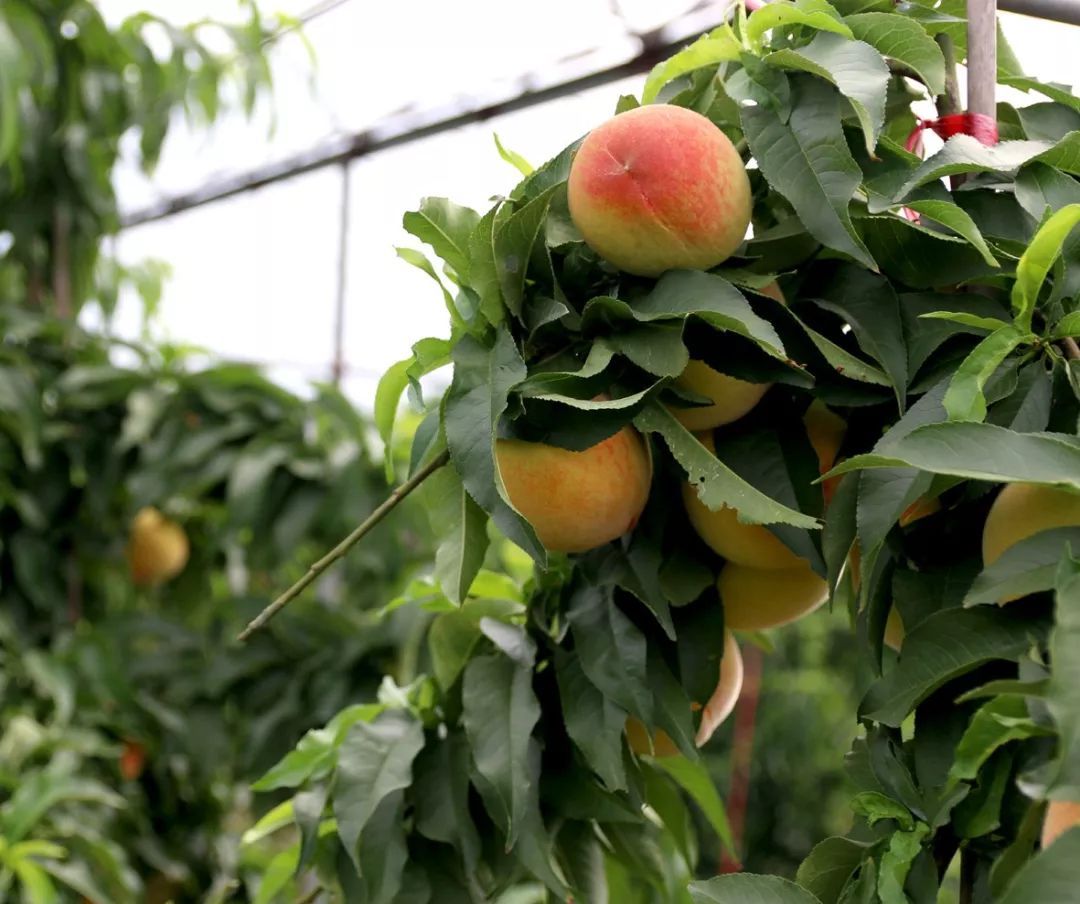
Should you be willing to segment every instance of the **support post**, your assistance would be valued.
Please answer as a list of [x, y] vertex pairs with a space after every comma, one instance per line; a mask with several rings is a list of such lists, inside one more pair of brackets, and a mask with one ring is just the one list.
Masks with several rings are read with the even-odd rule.
[[344, 335], [350, 225], [351, 187], [351, 164], [346, 160], [341, 163], [341, 184], [339, 218], [339, 238], [336, 293], [335, 299], [333, 360], [331, 367], [331, 379], [334, 386], [339, 387], [345, 370]]
[[968, 93], [967, 113], [980, 114], [996, 119], [997, 34], [996, 17], [996, 0], [967, 0], [968, 18], [967, 25], [968, 47]]

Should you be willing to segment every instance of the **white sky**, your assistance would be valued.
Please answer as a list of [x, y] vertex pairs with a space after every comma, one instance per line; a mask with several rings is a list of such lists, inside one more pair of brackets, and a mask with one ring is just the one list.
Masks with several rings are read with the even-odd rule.
[[[231, 114], [206, 134], [175, 130], [152, 181], [126, 166], [116, 179], [123, 207], [130, 210], [228, 173], [241, 172], [402, 111], [509, 96], [520, 87], [604, 67], [631, 58], [640, 46], [629, 30], [649, 30], [669, 21], [679, 36], [715, 23], [720, 5], [681, 0], [546, 0], [541, 15], [522, 16], [522, 4], [500, 0], [414, 0], [391, 3], [350, 0], [305, 29], [317, 59], [314, 72], [298, 39], [285, 39], [273, 50], [275, 130], [271, 136], [267, 109], [250, 122]], [[154, 333], [172, 340], [202, 346], [224, 356], [267, 363], [273, 376], [295, 389], [328, 376], [333, 348], [333, 315], [337, 282], [341, 169], [329, 168], [123, 233], [116, 246], [124, 261], [161, 257], [173, 266]], [[422, 336], [446, 334], [446, 318], [440, 293], [430, 279], [396, 258], [394, 245], [415, 244], [401, 229], [401, 215], [426, 195], [445, 196], [483, 211], [490, 195], [509, 191], [518, 174], [496, 155], [491, 133], [537, 165], [612, 113], [619, 94], [640, 90], [637, 77], [359, 159], [351, 165], [351, 224], [346, 285], [345, 351], [348, 370], [344, 386], [357, 403], [369, 406], [379, 374]], [[1005, 30], [1027, 72], [1042, 79], [1070, 83], [1076, 81], [1077, 28], [1005, 14]], [[182, 21], [206, 15], [229, 16], [236, 6], [224, 0], [98, 0], [111, 20], [143, 8]], [[140, 305], [126, 298], [114, 325], [123, 336], [139, 332]], [[313, 0], [276, 0], [260, 8], [298, 14]], [[1027, 104], [1040, 98], [1018, 95], [1012, 101]]]

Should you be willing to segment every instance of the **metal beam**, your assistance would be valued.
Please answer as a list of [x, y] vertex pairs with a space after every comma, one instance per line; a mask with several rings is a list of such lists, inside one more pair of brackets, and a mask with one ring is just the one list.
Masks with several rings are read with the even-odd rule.
[[1080, 0], [999, 0], [998, 5], [1001, 10], [1057, 22], [1074, 25], [1080, 25]]
[[132, 228], [297, 177], [330, 166], [346, 164], [352, 160], [516, 111], [613, 82], [625, 77], [642, 73], [686, 45], [685, 39], [672, 42], [643, 36], [641, 52], [627, 62], [581, 76], [569, 78], [535, 90], [528, 90], [471, 107], [443, 107], [392, 116], [365, 130], [329, 139], [305, 151], [238, 174], [210, 181], [188, 192], [181, 193], [123, 215], [120, 228]]

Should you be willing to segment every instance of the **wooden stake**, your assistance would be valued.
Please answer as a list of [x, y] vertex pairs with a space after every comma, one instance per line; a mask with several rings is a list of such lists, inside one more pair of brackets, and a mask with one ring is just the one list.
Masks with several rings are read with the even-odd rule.
[[967, 0], [968, 67], [967, 106], [969, 113], [986, 115], [996, 119], [997, 36], [996, 13], [996, 0]]

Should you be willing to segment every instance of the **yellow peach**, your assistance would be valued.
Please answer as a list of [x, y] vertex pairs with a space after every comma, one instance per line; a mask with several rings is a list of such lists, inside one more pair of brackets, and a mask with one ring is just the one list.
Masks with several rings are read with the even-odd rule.
[[728, 561], [721, 570], [717, 584], [724, 610], [725, 625], [734, 630], [756, 631], [779, 626], [795, 621], [819, 608], [828, 598], [828, 584], [803, 561], [798, 567], [777, 570], [754, 568]]
[[614, 435], [583, 451], [573, 451], [545, 444], [504, 438], [496, 442], [496, 457], [500, 476], [511, 503], [533, 526], [541, 543], [551, 551], [583, 552], [619, 538], [635, 526], [647, 501], [651, 479], [651, 463], [645, 440], [629, 426]]
[[189, 541], [182, 527], [177, 523], [167, 518], [154, 507], [145, 507], [138, 512], [133, 521], [127, 549], [127, 558], [133, 583], [140, 586], [156, 585], [169, 580], [181, 572], [186, 565], [189, 557]]

